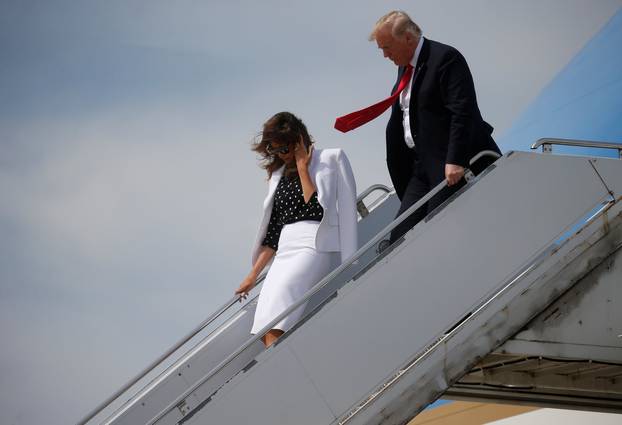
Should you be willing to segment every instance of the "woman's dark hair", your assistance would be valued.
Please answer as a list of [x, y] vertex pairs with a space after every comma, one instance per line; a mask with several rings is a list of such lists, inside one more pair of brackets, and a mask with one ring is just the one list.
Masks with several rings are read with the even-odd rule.
[[286, 143], [292, 150], [301, 137], [307, 150], [313, 143], [305, 125], [300, 119], [290, 112], [279, 112], [273, 116], [264, 123], [262, 132], [256, 138], [252, 146], [252, 150], [258, 153], [262, 159], [261, 167], [266, 170], [270, 179], [274, 171], [284, 165], [284, 161], [276, 155], [271, 155], [266, 151], [271, 142], [275, 142], [281, 145]]

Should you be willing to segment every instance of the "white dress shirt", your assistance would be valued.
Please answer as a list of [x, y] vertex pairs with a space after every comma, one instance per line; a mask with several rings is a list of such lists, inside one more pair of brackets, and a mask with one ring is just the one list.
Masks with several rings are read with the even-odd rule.
[[421, 36], [412, 59], [411, 58], [410, 64], [412, 67], [412, 74], [408, 85], [401, 93], [399, 98], [400, 100], [400, 106], [403, 112], [403, 118], [404, 138], [406, 143], [409, 148], [414, 148], [415, 144], [412, 136], [409, 110], [410, 106], [411, 93], [416, 65], [424, 42], [423, 36]]

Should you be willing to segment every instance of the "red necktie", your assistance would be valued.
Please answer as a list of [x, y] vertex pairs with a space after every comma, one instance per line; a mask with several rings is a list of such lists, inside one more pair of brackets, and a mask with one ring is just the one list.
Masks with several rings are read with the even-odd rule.
[[412, 74], [412, 66], [409, 64], [406, 68], [403, 74], [396, 91], [391, 96], [386, 99], [368, 107], [337, 118], [334, 125], [335, 129], [345, 133], [358, 127], [376, 118], [392, 105], [397, 98], [410, 81]]

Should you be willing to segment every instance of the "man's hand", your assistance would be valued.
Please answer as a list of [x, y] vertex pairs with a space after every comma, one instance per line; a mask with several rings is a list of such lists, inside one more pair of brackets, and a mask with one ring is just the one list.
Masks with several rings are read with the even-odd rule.
[[458, 165], [452, 164], [445, 164], [445, 176], [449, 187], [459, 182], [464, 175], [464, 171], [465, 171], [464, 167]]

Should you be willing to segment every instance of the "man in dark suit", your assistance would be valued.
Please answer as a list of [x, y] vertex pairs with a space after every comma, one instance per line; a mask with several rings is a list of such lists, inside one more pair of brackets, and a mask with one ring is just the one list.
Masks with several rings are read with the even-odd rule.
[[[395, 229], [390, 237], [393, 242], [446, 200], [462, 186], [465, 168], [471, 158], [481, 151], [490, 150], [500, 153], [499, 149], [491, 136], [493, 129], [481, 116], [477, 103], [473, 80], [465, 59], [455, 48], [424, 38], [420, 29], [405, 12], [393, 11], [380, 18], [368, 39], [375, 41], [386, 57], [398, 66], [398, 79], [393, 91], [397, 90], [399, 83], [406, 72], [412, 73], [408, 82], [394, 103], [386, 131], [387, 165], [394, 186], [401, 203], [398, 216], [424, 196], [445, 178], [449, 186]], [[487, 166], [491, 161], [480, 166]]]

